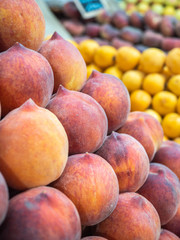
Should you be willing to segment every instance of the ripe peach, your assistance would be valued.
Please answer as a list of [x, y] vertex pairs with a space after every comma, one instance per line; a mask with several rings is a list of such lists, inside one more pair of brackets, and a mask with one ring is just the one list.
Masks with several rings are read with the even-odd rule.
[[180, 202], [180, 183], [178, 178], [173, 171], [172, 171], [167, 167], [164, 165], [157, 163], [151, 163], [150, 166], [150, 172], [148, 177], [146, 181], [142, 187], [137, 192], [146, 198], [153, 204], [157, 211], [160, 217], [161, 223], [161, 225], [164, 225], [170, 221], [175, 215], [178, 208], [178, 206]]
[[163, 141], [163, 142], [158, 150], [155, 155], [153, 159], [153, 162], [161, 163], [161, 164], [165, 165], [171, 169], [179, 178], [180, 180], [180, 145], [177, 143], [173, 141], [167, 140], [169, 141]]
[[112, 134], [108, 136], [105, 140], [103, 144], [96, 153], [97, 154], [108, 161], [113, 168], [117, 176], [119, 184], [119, 192], [136, 192], [144, 183], [148, 176], [149, 172], [149, 159], [145, 150], [143, 146], [134, 138], [127, 134], [120, 134], [116, 132], [112, 132]]
[[107, 239], [102, 237], [94, 236], [88, 236], [90, 237], [85, 237], [80, 240], [109, 240]]
[[79, 215], [76, 208], [69, 198], [59, 191], [53, 188], [45, 186], [34, 188], [27, 191], [21, 193], [17, 195], [10, 200], [7, 216], [4, 222], [1, 226], [0, 231], [0, 240], [18, 240], [23, 239], [30, 240], [34, 239], [43, 240], [55, 240], [59, 239], [76, 240], [80, 240], [81, 236], [81, 225]]
[[163, 229], [161, 229], [161, 232], [159, 240], [179, 240], [179, 237], [174, 234], [171, 232], [167, 230]]
[[177, 211], [175, 215], [167, 224], [163, 226], [163, 228], [168, 230], [172, 232], [178, 236], [179, 238], [180, 236], [180, 202], [177, 210]]
[[12, 46], [17, 42], [19, 42], [26, 47], [34, 50], [38, 50], [43, 41], [45, 32], [45, 22], [43, 14], [41, 10], [35, 0], [4, 0], [0, 2], [0, 27], [1, 25], [0, 32], [0, 52], [6, 50]]
[[119, 133], [125, 133], [130, 135], [140, 142], [142, 144], [146, 151], [150, 161], [151, 161], [154, 155], [159, 148], [163, 140], [163, 131], [161, 125], [155, 118], [148, 114], [144, 112], [134, 111], [129, 114], [127, 120], [123, 126], [119, 129], [116, 131]]
[[54, 78], [52, 69], [50, 65], [46, 59], [42, 55], [35, 51], [29, 49], [18, 43], [17, 43], [7, 50], [7, 51], [0, 53], [0, 98], [2, 109], [2, 115], [5, 116], [9, 112], [14, 109], [20, 106], [27, 100], [31, 98], [35, 101], [38, 106], [45, 107], [50, 99], [53, 91], [54, 83]]
[[7, 213], [9, 201], [8, 198], [9, 200], [9, 194], [7, 184], [2, 174], [0, 172], [0, 225], [1, 225], [5, 218]]
[[60, 176], [65, 167], [68, 155], [68, 141], [66, 133], [62, 125], [54, 114], [49, 111], [49, 110], [39, 107], [30, 99], [25, 102], [22, 106], [12, 111], [4, 118], [0, 122], [0, 170], [4, 176], [9, 186], [18, 190], [22, 190], [42, 185], [46, 185], [55, 180]]
[[87, 73], [85, 61], [84, 60], [78, 49], [72, 44], [64, 39], [56, 32], [55, 32], [49, 40], [43, 42], [39, 51], [48, 61], [50, 64], [53, 70], [54, 74], [54, 92], [56, 92], [60, 84], [61, 84], [66, 88], [70, 90], [74, 90], [79, 91], [83, 86], [85, 82], [87, 77]]
[[73, 155], [68, 158], [67, 164], [63, 173], [60, 178], [51, 184], [51, 186], [57, 188], [69, 197], [75, 205], [80, 215], [82, 225], [86, 226], [90, 225], [94, 225], [102, 221], [106, 218], [112, 213], [116, 206], [118, 199], [119, 192], [118, 181], [115, 173], [113, 169], [110, 164], [101, 157], [95, 154], [91, 153], [87, 153], [83, 154], [79, 154]]
[[85, 85], [82, 90], [82, 92], [87, 94], [91, 96], [102, 106], [106, 113], [108, 120], [108, 133], [112, 133], [111, 132], [116, 130], [122, 126], [125, 122], [130, 111], [130, 99], [128, 91], [123, 82], [117, 78], [111, 75], [103, 73], [97, 72], [99, 71], [94, 70]]
[[118, 203], [115, 209], [111, 215], [103, 221], [98, 224], [96, 230], [96, 235], [104, 237], [110, 240], [132, 240], [136, 239], [147, 240], [158, 240], [160, 235], [160, 220], [158, 214], [156, 210], [150, 202], [146, 198], [136, 193], [130, 192], [128, 193], [123, 193], [119, 194], [119, 198]]
[[98, 102], [88, 95], [77, 91], [73, 91], [66, 89], [61, 85], [56, 93], [47, 106], [47, 109], [54, 113], [57, 117], [64, 127], [68, 137], [69, 143], [69, 155], [80, 153], [89, 152], [93, 152], [99, 148], [102, 145], [107, 133], [108, 124], [106, 115], [103, 109]]

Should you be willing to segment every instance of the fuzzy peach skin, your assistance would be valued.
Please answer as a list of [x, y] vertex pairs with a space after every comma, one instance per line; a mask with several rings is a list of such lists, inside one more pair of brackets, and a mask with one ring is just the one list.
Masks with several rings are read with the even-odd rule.
[[81, 236], [81, 225], [79, 215], [76, 208], [69, 198], [59, 191], [53, 188], [45, 186], [34, 188], [27, 191], [21, 193], [17, 195], [10, 200], [7, 216], [4, 222], [0, 228], [0, 240], [30, 240], [34, 239], [39, 240], [58, 240], [62, 239], [73, 240], [80, 240]]
[[41, 10], [35, 0], [2, 0], [0, 3], [0, 24], [1, 28], [0, 29], [0, 52], [6, 50], [12, 46], [17, 42], [19, 42], [28, 48], [35, 50], [38, 50], [43, 41], [45, 32], [45, 22], [43, 14]]
[[163, 142], [158, 150], [155, 155], [153, 159], [153, 162], [160, 163], [168, 167], [178, 176], [178, 177], [180, 181], [180, 144], [177, 143], [173, 141], [167, 140], [168, 141], [163, 141]]
[[9, 202], [9, 193], [7, 184], [1, 172], [0, 174], [0, 225], [1, 225], [5, 218], [7, 213]]
[[113, 168], [117, 176], [119, 184], [119, 192], [135, 192], [143, 185], [147, 178], [149, 173], [149, 159], [145, 150], [143, 146], [134, 138], [127, 134], [121, 134], [116, 132], [112, 132], [105, 140], [102, 146], [97, 150], [96, 154], [104, 158]]
[[80, 240], [109, 240], [107, 239], [102, 237], [94, 236], [88, 236], [90, 237], [85, 237]]
[[160, 220], [157, 212], [151, 203], [147, 199], [140, 195], [136, 193], [131, 192], [123, 193], [119, 194], [119, 198], [118, 203], [115, 209], [111, 215], [103, 221], [98, 224], [96, 230], [96, 235], [104, 237], [110, 240], [133, 240], [137, 239], [142, 240], [158, 240], [160, 235]]
[[56, 32], [55, 32], [49, 40], [43, 42], [40, 49], [39, 48], [39, 53], [41, 54], [47, 59], [51, 66], [53, 70], [54, 74], [54, 82], [55, 80], [54, 88], [54, 92], [56, 92], [60, 84], [64, 86], [66, 88], [70, 90], [74, 90], [79, 91], [83, 86], [87, 78], [87, 74], [86, 65], [84, 60], [78, 49], [72, 44], [64, 39]]
[[50, 65], [46, 59], [42, 55], [37, 52], [27, 48], [22, 45], [16, 42], [13, 46], [6, 51], [0, 53], [0, 99], [2, 110], [2, 116], [5, 116], [9, 112], [14, 109], [20, 106], [27, 100], [31, 98], [35, 101], [38, 106], [45, 107], [50, 99], [53, 91], [54, 83], [54, 78], [52, 69]]
[[175, 234], [167, 230], [163, 229], [161, 229], [161, 232], [159, 240], [179, 240], [179, 237], [175, 235]]
[[54, 114], [48, 110], [37, 106], [30, 98], [20, 107], [12, 111], [4, 118], [0, 122], [0, 170], [4, 176], [9, 186], [18, 190], [22, 190], [43, 185], [46, 185], [57, 179], [62, 173], [66, 164], [68, 156], [68, 141], [66, 133], [62, 125]]
[[86, 153], [82, 154], [76, 154], [69, 157], [64, 171], [60, 178], [51, 184], [51, 186], [57, 188], [65, 194], [70, 198], [77, 208], [81, 219], [82, 226], [94, 225], [102, 221], [106, 218], [112, 213], [116, 206], [118, 199], [119, 192], [118, 181], [115, 173], [113, 169], [110, 164], [101, 157], [95, 154], [91, 153]]
[[103, 109], [98, 102], [88, 95], [81, 92], [66, 89], [61, 85], [57, 92], [48, 104], [46, 108], [55, 114], [64, 127], [68, 137], [69, 145], [69, 155], [88, 152], [94, 152], [102, 145], [104, 140], [107, 135], [107, 131], [108, 127], [107, 117]]
[[84, 86], [82, 90], [82, 92], [87, 94], [94, 98], [103, 108], [105, 110], [108, 120], [108, 133], [110, 134], [111, 132], [116, 130], [122, 126], [125, 122], [127, 118], [130, 111], [130, 99], [128, 91], [126, 87], [123, 82], [119, 79], [109, 74], [101, 73], [95, 70], [94, 69], [88, 80]]
[[168, 230], [172, 232], [178, 236], [180, 239], [180, 226], [179, 228], [180, 224], [180, 202], [179, 205], [175, 215], [167, 224], [163, 226], [163, 228]]
[[161, 225], [164, 225], [170, 221], [175, 215], [178, 208], [178, 206], [180, 202], [180, 183], [178, 178], [174, 172], [164, 165], [157, 163], [151, 163], [150, 166], [150, 172], [148, 177], [146, 181], [142, 187], [137, 192], [146, 198], [153, 204], [157, 211], [160, 217], [161, 223]]
[[123, 126], [119, 129], [116, 131], [119, 133], [125, 133], [130, 135], [140, 142], [142, 144], [146, 151], [150, 161], [152, 161], [153, 158], [156, 152], [159, 148], [163, 140], [163, 130], [160, 123], [153, 117], [148, 114], [144, 112], [134, 111], [129, 114], [127, 120]]

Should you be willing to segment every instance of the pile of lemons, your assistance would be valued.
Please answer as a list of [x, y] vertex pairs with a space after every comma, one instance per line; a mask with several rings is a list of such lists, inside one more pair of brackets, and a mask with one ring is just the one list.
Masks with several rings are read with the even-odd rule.
[[100, 46], [95, 40], [89, 39], [83, 41], [79, 44], [72, 42], [80, 51], [87, 65], [87, 76], [88, 78], [94, 69], [95, 69], [101, 72], [107, 73], [115, 76], [122, 80], [129, 92], [131, 100], [131, 111], [144, 111], [155, 117], [162, 125], [165, 135], [164, 139], [171, 139], [179, 143], [180, 143], [180, 48], [175, 48], [166, 54], [161, 50], [157, 48], [150, 48], [141, 53], [136, 48], [127, 46], [116, 49], [111, 46]]

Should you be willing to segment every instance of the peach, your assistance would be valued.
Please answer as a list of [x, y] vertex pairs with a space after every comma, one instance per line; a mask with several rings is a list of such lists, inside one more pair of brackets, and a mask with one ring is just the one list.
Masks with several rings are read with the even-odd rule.
[[175, 215], [167, 224], [163, 226], [163, 228], [168, 230], [172, 232], [178, 236], [179, 238], [180, 236], [180, 202], [179, 205]]
[[163, 142], [158, 150], [155, 155], [153, 159], [153, 162], [155, 162], [163, 164], [172, 170], [178, 177], [180, 180], [180, 145], [177, 143], [173, 141], [167, 140], [169, 141], [163, 141]]
[[20, 107], [12, 111], [0, 121], [0, 169], [10, 187], [18, 190], [22, 190], [42, 185], [46, 185], [55, 180], [60, 176], [64, 169], [68, 158], [68, 139], [64, 128], [55, 115], [48, 110], [37, 106], [30, 98]]
[[174, 234], [171, 232], [167, 230], [163, 229], [161, 229], [161, 232], [159, 240], [179, 240], [179, 237]]
[[79, 215], [74, 205], [71, 200], [59, 191], [53, 188], [45, 186], [37, 187], [21, 193], [11, 199], [9, 203], [9, 207], [6, 219], [0, 228], [0, 239], [3, 240], [21, 240], [19, 239], [30, 240], [34, 239], [43, 240], [56, 240], [60, 239], [75, 240], [80, 240], [81, 236], [81, 225]]
[[0, 53], [0, 98], [2, 109], [2, 116], [4, 116], [9, 112], [14, 109], [20, 106], [27, 100], [31, 98], [35, 101], [38, 106], [45, 107], [50, 99], [53, 91], [54, 83], [54, 78], [52, 69], [50, 65], [46, 59], [42, 55], [37, 52], [27, 48], [22, 45], [16, 42], [11, 48], [4, 52]]
[[119, 129], [116, 131], [119, 133], [123, 133], [128, 134], [135, 138], [137, 140], [142, 144], [146, 151], [150, 161], [151, 161], [154, 156], [154, 155], [159, 148], [163, 140], [163, 130], [160, 123], [153, 117], [150, 115], [144, 112], [134, 111], [129, 114], [127, 120], [123, 126]]
[[130, 111], [130, 99], [128, 91], [123, 82], [117, 78], [109, 74], [101, 73], [95, 70], [94, 70], [90, 76], [84, 87], [83, 86], [82, 92], [87, 94], [94, 98], [103, 108], [105, 110], [108, 120], [108, 133], [112, 133], [111, 132], [116, 130], [122, 126], [125, 122], [127, 118]]
[[77, 208], [79, 213], [82, 225], [87, 226], [96, 224], [102, 221], [106, 218], [112, 213], [116, 206], [118, 199], [119, 192], [118, 181], [115, 173], [113, 169], [110, 164], [101, 157], [95, 154], [91, 153], [85, 153], [83, 154], [76, 154], [69, 157], [64, 171], [60, 178], [51, 184], [51, 186], [57, 188], [70, 198]]
[[0, 172], [0, 225], [1, 225], [5, 218], [7, 213], [9, 202], [9, 194], [7, 184], [2, 174]]
[[119, 198], [118, 203], [115, 209], [111, 215], [103, 221], [98, 224], [96, 230], [96, 235], [104, 237], [110, 240], [133, 240], [137, 239], [146, 240], [158, 240], [160, 235], [160, 220], [158, 214], [156, 210], [153, 206], [147, 199], [140, 195], [136, 193], [131, 192], [123, 193], [119, 194]]
[[88, 236], [90, 237], [85, 237], [80, 240], [109, 240], [107, 239], [102, 237], [94, 236]]
[[49, 40], [45, 41], [44, 41], [39, 50], [40, 55], [41, 54], [47, 59], [51, 66], [53, 70], [54, 74], [54, 92], [56, 92], [60, 84], [64, 86], [66, 88], [70, 90], [74, 90], [79, 91], [83, 86], [85, 82], [87, 77], [87, 73], [85, 61], [84, 60], [78, 49], [72, 44], [64, 39], [56, 32], [55, 32]]
[[148, 176], [149, 172], [149, 159], [145, 150], [143, 146], [134, 138], [127, 134], [120, 134], [116, 132], [112, 132], [105, 140], [102, 146], [97, 150], [96, 154], [107, 160], [108, 162], [113, 168], [117, 176], [119, 184], [119, 192], [136, 192], [144, 183]]
[[19, 42], [26, 47], [34, 50], [38, 50], [43, 41], [45, 32], [45, 22], [43, 14], [41, 10], [35, 0], [4, 0], [0, 2], [0, 10], [1, 8], [0, 15], [0, 52], [6, 50], [12, 46], [17, 42]]
[[94, 152], [102, 145], [107, 133], [108, 124], [106, 115], [103, 109], [98, 102], [88, 95], [81, 92], [66, 89], [61, 85], [56, 93], [47, 106], [48, 110], [55, 114], [64, 127], [68, 137], [69, 143], [69, 155], [87, 152]]
[[146, 181], [142, 187], [137, 192], [146, 198], [153, 204], [157, 211], [159, 215], [161, 221], [161, 225], [165, 225], [167, 223], [173, 218], [176, 213], [178, 206], [180, 202], [180, 183], [178, 178], [173, 171], [172, 171], [167, 167], [166, 166], [159, 163], [151, 163], [150, 166], [150, 172], [148, 177]]

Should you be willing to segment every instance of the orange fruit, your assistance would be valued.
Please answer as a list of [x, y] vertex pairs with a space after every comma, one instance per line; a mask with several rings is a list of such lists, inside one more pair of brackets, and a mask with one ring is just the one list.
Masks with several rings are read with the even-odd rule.
[[106, 68], [111, 66], [114, 65], [117, 52], [117, 48], [116, 50], [115, 48], [111, 46], [106, 46], [107, 45], [103, 46], [100, 46], [96, 51], [94, 55], [94, 63], [98, 66], [102, 68]]
[[180, 96], [180, 73], [179, 75], [175, 75], [171, 77], [168, 81], [167, 86], [167, 88], [177, 96]]
[[173, 48], [175, 49], [170, 50], [167, 55], [166, 60], [166, 64], [168, 68], [169, 68], [172, 73], [176, 74], [180, 74], [180, 48]]
[[93, 62], [94, 55], [96, 51], [100, 46], [99, 45], [95, 40], [91, 39], [89, 39], [82, 41], [79, 45], [79, 50], [81, 53], [81, 54], [83, 57], [87, 65], [88, 64], [89, 64]]
[[161, 91], [154, 95], [152, 101], [152, 105], [153, 109], [161, 115], [165, 115], [169, 113], [175, 112], [177, 104], [177, 99], [176, 95], [170, 92], [166, 91]]
[[127, 71], [123, 74], [122, 79], [123, 82], [127, 88], [129, 92], [131, 92], [141, 88], [142, 82], [143, 82], [144, 74], [143, 72], [136, 70], [131, 70]]
[[145, 110], [150, 106], [151, 102], [152, 98], [151, 100], [151, 95], [146, 92], [147, 91], [142, 90], [138, 89], [140, 90], [136, 90], [132, 92], [130, 96], [131, 104], [131, 111], [143, 111]]
[[141, 55], [139, 66], [139, 68], [138, 69], [146, 73], [157, 73], [161, 71], [162, 71], [165, 62], [166, 56], [166, 55], [162, 50], [155, 48], [149, 48], [145, 50]]
[[163, 75], [159, 73], [150, 73], [152, 74], [148, 74], [144, 79], [143, 83], [142, 88], [150, 94], [153, 95], [159, 92], [164, 90], [165, 83], [165, 79], [164, 75]]
[[162, 123], [163, 130], [165, 135], [170, 138], [175, 138], [180, 136], [180, 115], [176, 113], [170, 113], [168, 114], [163, 118]]
[[116, 59], [116, 63], [119, 69], [123, 71], [126, 71], [134, 69], [138, 64], [140, 59], [141, 54], [136, 48], [129, 46], [122, 46], [124, 47], [120, 47], [117, 51]]

